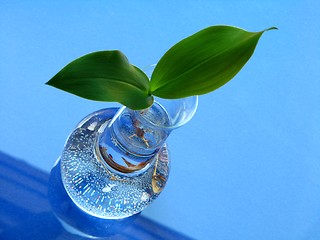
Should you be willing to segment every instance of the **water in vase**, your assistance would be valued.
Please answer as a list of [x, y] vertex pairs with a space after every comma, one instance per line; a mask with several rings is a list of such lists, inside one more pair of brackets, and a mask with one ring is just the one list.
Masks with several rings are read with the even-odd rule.
[[[75, 204], [85, 212], [98, 218], [113, 219], [125, 218], [140, 212], [152, 202], [159, 194], [167, 181], [169, 172], [168, 153], [165, 145], [149, 160], [139, 164], [141, 157], [127, 159], [126, 154], [109, 146], [118, 144], [112, 140], [112, 136], [107, 136], [103, 135], [104, 130], [115, 113], [117, 109], [105, 109], [94, 113], [85, 118], [70, 135], [66, 143], [65, 148], [60, 158], [62, 181], [66, 191]], [[141, 136], [135, 135], [131, 129], [121, 128], [122, 134], [129, 135], [131, 143], [138, 146], [142, 144]], [[106, 160], [112, 156], [113, 164], [129, 170], [126, 172], [106, 164]], [[152, 144], [153, 134], [144, 144]], [[110, 139], [111, 142], [100, 141], [102, 138]], [[142, 166], [136, 171], [129, 171], [131, 169], [136, 169], [135, 166]], [[125, 162], [119, 163], [122, 159]]]

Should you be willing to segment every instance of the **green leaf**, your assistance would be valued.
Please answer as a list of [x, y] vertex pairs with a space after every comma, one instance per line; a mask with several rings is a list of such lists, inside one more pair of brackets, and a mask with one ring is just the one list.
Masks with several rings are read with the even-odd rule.
[[259, 39], [266, 30], [277, 29], [273, 27], [259, 32], [249, 32], [235, 27], [227, 26], [212, 26], [196, 33], [179, 42], [166, 52], [166, 53], [160, 60], [153, 72], [150, 83], [150, 94], [163, 98], [171, 99], [187, 97], [188, 96], [205, 94], [214, 90], [220, 87], [232, 79], [242, 68], [252, 55]]
[[130, 64], [124, 54], [116, 50], [114, 51], [103, 51], [91, 53], [81, 57], [73, 61], [66, 66], [51, 79], [47, 84], [87, 99], [102, 101], [116, 101], [132, 109], [143, 109], [149, 107], [153, 102], [153, 97], [148, 94], [149, 90], [149, 79], [140, 69]]

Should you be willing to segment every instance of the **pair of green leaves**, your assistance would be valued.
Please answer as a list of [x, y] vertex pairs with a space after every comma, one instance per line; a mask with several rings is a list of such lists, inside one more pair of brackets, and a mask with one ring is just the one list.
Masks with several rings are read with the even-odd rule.
[[259, 32], [250, 32], [237, 28], [229, 26], [212, 26], [198, 32], [186, 38], [175, 45], [165, 53], [156, 66], [150, 79], [138, 68], [130, 64], [124, 54], [117, 50], [111, 51], [101, 51], [88, 54], [73, 61], [66, 66], [51, 79], [47, 84], [87, 99], [102, 101], [113, 101], [118, 102], [132, 109], [143, 109], [152, 105], [154, 96], [162, 98], [173, 99], [209, 93], [220, 87], [232, 79], [242, 68], [252, 55], [260, 37], [266, 30], [277, 29], [273, 27]]

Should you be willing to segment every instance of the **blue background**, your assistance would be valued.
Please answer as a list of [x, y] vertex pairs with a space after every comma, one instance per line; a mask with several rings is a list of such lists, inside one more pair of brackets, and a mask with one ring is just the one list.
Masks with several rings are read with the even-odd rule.
[[119, 49], [126, 54], [132, 64], [143, 68], [155, 63], [176, 42], [208, 26], [220, 24], [233, 25], [252, 31], [257, 31], [276, 25], [280, 30], [264, 33], [252, 58], [234, 80], [215, 92], [200, 97], [198, 111], [190, 123], [174, 132], [168, 141], [171, 147], [172, 167], [170, 179], [163, 193], [143, 214], [191, 237], [198, 239], [314, 239], [320, 238], [320, 82], [320, 1], [156, 1], [59, 1], [51, 2], [29, 1], [1, 1], [0, 3], [0, 150], [16, 157], [21, 158], [44, 170], [49, 171], [62, 150], [65, 140], [74, 127], [84, 116], [98, 109], [120, 105], [113, 103], [104, 103], [85, 100], [52, 88], [44, 84], [67, 63], [78, 57], [93, 51], [109, 49]]

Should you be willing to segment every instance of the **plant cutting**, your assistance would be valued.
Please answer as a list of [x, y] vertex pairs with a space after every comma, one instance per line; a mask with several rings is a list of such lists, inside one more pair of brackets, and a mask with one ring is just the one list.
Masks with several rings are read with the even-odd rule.
[[[81, 121], [68, 138], [63, 152], [56, 166], [60, 171], [55, 170], [52, 175], [59, 174], [66, 196], [70, 200], [68, 209], [79, 209], [90, 216], [85, 225], [82, 212], [62, 210], [55, 200], [51, 202], [61, 222], [76, 228], [83, 233], [92, 236], [103, 236], [109, 231], [102, 231], [104, 222], [100, 219], [107, 221], [111, 219], [125, 219], [138, 213], [151, 203], [162, 191], [167, 181], [169, 173], [169, 158], [165, 140], [174, 129], [183, 125], [191, 119], [197, 107], [197, 96], [214, 91], [228, 82], [237, 74], [251, 57], [263, 32], [277, 28], [273, 27], [259, 32], [249, 32], [239, 28], [228, 26], [211, 26], [183, 39], [167, 51], [157, 64], [150, 78], [139, 68], [131, 64], [123, 53], [118, 50], [102, 51], [90, 53], [71, 62], [55, 75], [47, 84], [81, 97], [97, 101], [118, 102], [126, 106], [120, 109], [113, 108], [104, 109], [91, 114]], [[59, 196], [62, 190], [54, 187], [52, 193]], [[99, 224], [92, 225], [92, 216], [98, 219]], [[155, 102], [154, 97], [161, 98]], [[70, 204], [74, 204], [74, 208]]]
[[129, 63], [125, 55], [119, 50], [94, 52], [79, 58], [70, 63], [54, 76], [47, 84], [87, 99], [102, 101], [111, 101], [118, 102], [130, 108], [135, 110], [148, 108], [153, 102], [153, 96], [169, 99], [183, 98], [190, 96], [205, 94], [215, 90], [231, 80], [242, 68], [252, 55], [260, 37], [265, 31], [276, 29], [275, 27], [269, 28], [265, 30], [257, 32], [248, 32], [239, 28], [228, 26], [212, 26], [198, 32], [186, 38], [179, 42], [167, 51], [157, 64], [153, 72], [150, 80], [144, 72], [137, 67]]

